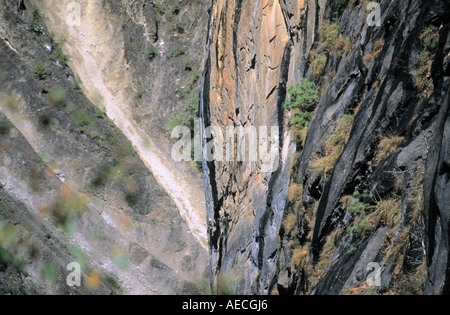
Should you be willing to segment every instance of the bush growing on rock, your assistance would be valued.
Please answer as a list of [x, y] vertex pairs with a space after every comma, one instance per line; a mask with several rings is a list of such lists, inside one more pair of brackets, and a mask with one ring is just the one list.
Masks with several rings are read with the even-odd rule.
[[319, 93], [317, 88], [314, 82], [312, 82], [307, 79], [302, 79], [301, 82], [294, 85], [292, 85], [288, 88], [288, 92], [289, 96], [285, 103], [286, 108], [293, 111], [291, 121], [291, 125], [299, 125], [306, 128], [309, 124], [313, 116], [313, 113]]
[[179, 14], [181, 10], [181, 6], [180, 4], [176, 4], [172, 6], [171, 11], [172, 14], [175, 15]]
[[38, 61], [35, 66], [34, 71], [34, 75], [36, 79], [41, 80], [45, 80], [48, 76], [48, 72], [45, 65], [43, 61]]
[[67, 101], [65, 90], [58, 86], [50, 93], [48, 99], [50, 103], [50, 105], [55, 106], [62, 106], [66, 105]]
[[158, 55], [158, 51], [157, 51], [156, 47], [155, 47], [152, 45], [151, 44], [147, 50], [147, 57], [151, 60], [152, 60]]
[[33, 8], [31, 12], [31, 18], [28, 23], [28, 29], [38, 35], [42, 35], [42, 21], [38, 10], [37, 7], [33, 7]]

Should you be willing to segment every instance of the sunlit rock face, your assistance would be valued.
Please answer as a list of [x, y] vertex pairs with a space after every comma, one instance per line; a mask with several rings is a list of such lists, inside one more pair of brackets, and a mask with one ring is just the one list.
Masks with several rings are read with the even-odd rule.
[[[206, 162], [208, 227], [211, 250], [212, 281], [218, 291], [227, 289], [237, 293], [280, 294], [356, 294], [373, 293], [414, 294], [447, 292], [445, 245], [448, 241], [444, 205], [448, 174], [445, 159], [446, 120], [448, 116], [448, 4], [443, 1], [433, 2], [413, 1], [375, 3], [352, 1], [214, 1], [211, 13], [202, 105], [204, 126], [247, 126], [276, 125], [280, 127], [280, 166], [276, 172], [261, 172], [262, 162]], [[313, 82], [318, 95], [310, 122], [300, 128], [296, 112], [287, 110], [283, 103], [292, 96], [287, 88], [303, 79]], [[375, 274], [377, 282], [365, 281]]]

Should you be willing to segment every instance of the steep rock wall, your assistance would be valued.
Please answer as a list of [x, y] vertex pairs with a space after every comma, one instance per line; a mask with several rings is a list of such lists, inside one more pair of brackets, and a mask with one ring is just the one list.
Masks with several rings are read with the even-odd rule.
[[[448, 104], [448, 21], [449, 7], [445, 1], [392, 1], [380, 3], [381, 26], [368, 23], [367, 1], [334, 2], [320, 1], [213, 1], [202, 104], [204, 125], [279, 125], [282, 130], [281, 166], [278, 172], [262, 175], [257, 165], [216, 162], [205, 163], [206, 187], [213, 284], [220, 291], [222, 278], [234, 279], [234, 293], [320, 294], [405, 293], [419, 294], [425, 290], [430, 293], [446, 293], [447, 244], [448, 240], [445, 199], [448, 182], [448, 170], [446, 165]], [[285, 110], [286, 87], [303, 79], [314, 81], [321, 93], [305, 137], [288, 128], [291, 113]], [[378, 264], [381, 283], [378, 287], [368, 287], [366, 281], [372, 263]]]

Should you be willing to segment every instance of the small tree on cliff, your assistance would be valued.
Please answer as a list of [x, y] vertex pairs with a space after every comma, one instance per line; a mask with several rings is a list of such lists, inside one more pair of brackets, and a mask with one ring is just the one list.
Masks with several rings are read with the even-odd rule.
[[316, 103], [318, 98], [319, 92], [314, 82], [312, 82], [307, 79], [302, 79], [301, 82], [290, 86], [288, 90], [289, 97], [287, 99], [285, 103], [286, 108], [292, 111], [291, 125], [298, 125], [301, 127], [308, 127], [309, 124], [312, 118]]

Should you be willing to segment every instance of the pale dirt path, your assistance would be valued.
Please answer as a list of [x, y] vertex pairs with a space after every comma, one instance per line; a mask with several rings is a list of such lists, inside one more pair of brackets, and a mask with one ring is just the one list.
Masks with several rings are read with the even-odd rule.
[[186, 221], [193, 235], [202, 247], [207, 249], [206, 213], [203, 186], [201, 182], [182, 170], [187, 166], [175, 162], [166, 153], [159, 149], [154, 140], [137, 126], [127, 109], [130, 103], [128, 90], [132, 85], [131, 75], [126, 69], [123, 46], [114, 33], [113, 28], [108, 21], [104, 20], [95, 0], [88, 0], [78, 1], [81, 5], [81, 25], [71, 27], [67, 25], [67, 6], [70, 0], [61, 0], [57, 1], [45, 0], [42, 4], [41, 10], [50, 21], [50, 25], [56, 34], [65, 36], [67, 43], [64, 48], [71, 57], [70, 66], [81, 79], [87, 95], [97, 106], [99, 99], [108, 116], [132, 143], [141, 159], [152, 173], [159, 184], [174, 201], [181, 215]]

